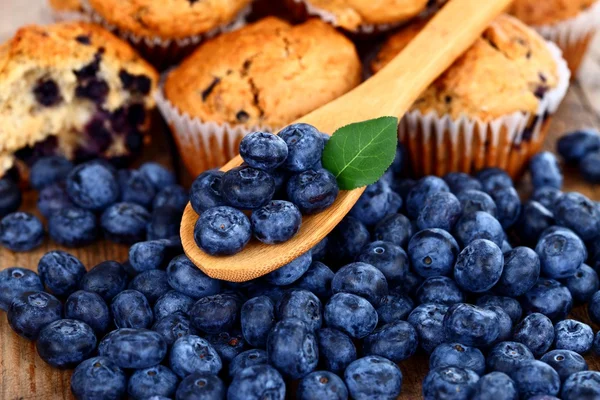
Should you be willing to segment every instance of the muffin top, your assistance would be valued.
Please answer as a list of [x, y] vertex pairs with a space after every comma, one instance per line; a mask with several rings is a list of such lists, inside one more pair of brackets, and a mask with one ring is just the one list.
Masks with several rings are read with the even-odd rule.
[[152, 37], [158, 37], [166, 39], [179, 39], [208, 32], [216, 28], [229, 23], [237, 17], [239, 13], [250, 4], [252, 0], [163, 0], [159, 1], [153, 0], [88, 0], [89, 4], [93, 10], [108, 22], [123, 30], [139, 36]]
[[402, 22], [414, 17], [426, 9], [430, 2], [427, 0], [303, 0], [308, 4], [313, 7], [331, 14], [336, 18], [336, 25], [349, 30], [355, 30], [362, 25], [371, 25], [390, 24]]
[[49, 0], [49, 3], [52, 8], [57, 11], [65, 11], [67, 12], [72, 11], [77, 12], [82, 10], [81, 0]]
[[510, 13], [529, 25], [537, 26], [544, 25], [550, 25], [575, 17], [580, 13], [588, 8], [598, 0], [515, 0], [510, 9]]
[[338, 97], [359, 84], [361, 79], [361, 65], [353, 43], [329, 25], [315, 18], [295, 27], [275, 17], [269, 17], [234, 32], [222, 35], [203, 44], [168, 77], [165, 86], [166, 97], [181, 111], [202, 120], [248, 126], [267, 125], [273, 128], [281, 127]]
[[[464, 115], [484, 121], [488, 121], [518, 111], [535, 113], [545, 92], [557, 86], [558, 82], [558, 72], [556, 62], [544, 40], [533, 30], [514, 18], [503, 14], [495, 19], [476, 42], [448, 69], [428, 88], [421, 94], [412, 107], [424, 113], [435, 112], [439, 115], [450, 115], [455, 119]], [[371, 65], [372, 72], [377, 72], [397, 55], [419, 31], [425, 23], [411, 25], [389, 38]]]

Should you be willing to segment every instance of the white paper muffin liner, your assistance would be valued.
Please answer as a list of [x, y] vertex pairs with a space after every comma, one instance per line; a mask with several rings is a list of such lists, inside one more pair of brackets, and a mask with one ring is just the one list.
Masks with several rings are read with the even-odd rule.
[[57, 22], [61, 22], [80, 21], [89, 22], [90, 18], [85, 14], [81, 12], [72, 11], [47, 10], [50, 16], [50, 20]]
[[239, 153], [239, 143], [246, 134], [257, 131], [273, 132], [272, 128], [265, 125], [250, 126], [234, 125], [227, 123], [218, 123], [199, 119], [182, 112], [166, 98], [162, 84], [155, 96], [158, 109], [170, 127], [181, 157], [188, 171], [192, 176], [196, 176], [208, 169], [219, 168], [225, 164]]
[[556, 60], [558, 76], [558, 83], [556, 87], [548, 91], [541, 100], [534, 116], [529, 113], [517, 112], [487, 122], [465, 116], [455, 119], [448, 115], [439, 115], [433, 111], [423, 115], [419, 110], [408, 111], [399, 123], [399, 140], [408, 147], [409, 154], [413, 154], [411, 162], [415, 175], [443, 175], [449, 172], [459, 171], [468, 173], [484, 167], [499, 167], [505, 169], [514, 177], [518, 176], [531, 156], [538, 151], [547, 131], [547, 118], [555, 113], [567, 92], [571, 74], [566, 62], [562, 57], [561, 51], [553, 42], [547, 42], [550, 51]]
[[112, 24], [107, 21], [93, 9], [87, 0], [82, 0], [82, 5], [90, 21], [101, 25], [106, 29], [111, 31], [130, 43], [158, 68], [163, 69], [175, 64], [188, 54], [203, 41], [214, 37], [222, 33], [233, 31], [243, 27], [246, 23], [246, 19], [251, 11], [251, 5], [246, 7], [230, 22], [203, 33], [179, 39], [167, 39], [157, 36], [140, 36], [131, 32], [125, 31]]

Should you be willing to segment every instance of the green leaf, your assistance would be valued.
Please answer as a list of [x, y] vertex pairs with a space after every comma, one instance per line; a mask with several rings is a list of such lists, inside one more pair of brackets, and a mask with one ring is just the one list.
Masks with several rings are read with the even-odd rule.
[[380, 179], [393, 162], [396, 152], [398, 119], [394, 117], [382, 117], [375, 119], [348, 125], [337, 130], [328, 141], [323, 153], [323, 166], [335, 176], [341, 189], [350, 190], [369, 185]]

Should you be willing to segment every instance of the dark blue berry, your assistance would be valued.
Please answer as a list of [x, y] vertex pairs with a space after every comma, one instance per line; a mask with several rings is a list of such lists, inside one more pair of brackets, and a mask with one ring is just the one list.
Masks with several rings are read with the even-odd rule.
[[418, 346], [418, 335], [415, 329], [410, 323], [403, 321], [396, 321], [391, 323], [381, 326], [363, 339], [363, 352], [367, 355], [376, 355], [384, 357], [396, 363], [408, 359], [415, 353]]
[[499, 334], [495, 342], [505, 341], [511, 339], [513, 330], [513, 324], [511, 318], [505, 310], [499, 306], [492, 305], [483, 307], [484, 309], [492, 311], [497, 314], [498, 320]]
[[167, 270], [167, 276], [169, 285], [174, 289], [194, 299], [198, 299], [204, 297], [214, 295], [221, 291], [221, 281], [209, 277], [200, 270], [184, 255], [180, 255], [172, 260], [169, 264]]
[[243, 336], [239, 330], [233, 330], [230, 332], [221, 332], [217, 334], [207, 335], [206, 338], [211, 344], [217, 352], [224, 363], [229, 364], [233, 359], [247, 348], [246, 343]]
[[73, 207], [73, 204], [67, 194], [63, 183], [58, 183], [47, 186], [40, 190], [38, 194], [37, 207], [41, 214], [48, 219], [56, 212], [60, 211], [61, 209]]
[[190, 191], [190, 202], [196, 213], [201, 214], [208, 209], [214, 207], [226, 205], [226, 202], [222, 195], [221, 188], [221, 182], [224, 174], [222, 171], [214, 170], [210, 170], [202, 173], [196, 178], [192, 184]]
[[316, 245], [311, 249], [312, 254], [314, 262], [315, 261], [323, 261], [327, 255], [327, 251], [328, 237], [326, 236]]
[[410, 239], [414, 235], [413, 227], [409, 219], [405, 216], [401, 214], [390, 214], [381, 220], [375, 225], [374, 232], [374, 238], [379, 241], [384, 241], [393, 243], [405, 249]]
[[484, 309], [469, 304], [462, 303], [453, 305], [449, 308], [444, 318], [443, 326], [447, 341], [452, 341], [462, 343], [469, 346], [487, 346], [493, 343], [498, 337], [500, 333], [498, 315], [493, 311]]
[[539, 357], [548, 351], [554, 341], [555, 336], [554, 327], [550, 319], [544, 315], [539, 313], [533, 313], [524, 318], [515, 328], [513, 337], [515, 341], [522, 343], [530, 349], [534, 356]]
[[508, 341], [504, 341], [494, 346], [490, 351], [487, 356], [486, 364], [489, 371], [497, 371], [509, 374], [518, 366], [527, 361], [536, 359], [535, 358], [531, 351], [523, 343]]
[[161, 189], [156, 195], [153, 201], [152, 205], [153, 209], [157, 209], [165, 207], [170, 207], [176, 210], [183, 212], [189, 200], [189, 195], [187, 191], [182, 186], [178, 185], [171, 185]]
[[265, 132], [253, 132], [244, 137], [240, 143], [239, 151], [241, 156], [246, 163], [252, 167], [265, 170], [272, 170], [282, 165], [286, 160], [288, 156], [288, 147], [285, 141], [279, 136]]
[[241, 209], [256, 209], [261, 207], [271, 200], [275, 191], [275, 184], [274, 180], [267, 172], [247, 166], [242, 166], [230, 170], [222, 176], [221, 192], [223, 197], [229, 205]]
[[557, 151], [568, 163], [578, 163], [586, 155], [595, 151], [600, 150], [600, 135], [595, 130], [580, 130], [582, 131], [577, 131], [567, 134], [559, 139], [557, 143]]
[[109, 327], [112, 322], [109, 308], [104, 300], [97, 293], [80, 290], [70, 295], [65, 302], [64, 310], [65, 318], [77, 320], [84, 322], [92, 328], [98, 337], [100, 337], [107, 332]]
[[579, 321], [567, 319], [557, 323], [555, 326], [555, 336], [554, 345], [556, 349], [561, 349], [570, 350], [582, 354], [587, 353], [592, 347], [594, 336], [593, 332], [590, 326]]
[[77, 290], [81, 278], [86, 274], [86, 270], [83, 264], [74, 256], [61, 250], [55, 250], [47, 253], [41, 258], [38, 264], [38, 271], [40, 278], [46, 287], [53, 293], [58, 296], [67, 296]]
[[325, 399], [336, 400], [344, 400], [348, 399], [348, 391], [343, 381], [339, 376], [327, 371], [315, 371], [302, 379], [299, 383], [296, 396], [297, 400]]
[[428, 229], [416, 233], [410, 240], [408, 247], [408, 254], [413, 268], [419, 275], [425, 278], [435, 276], [449, 275], [451, 272], [459, 252], [459, 247], [454, 237], [444, 230], [438, 229]]
[[[400, 294], [391, 294], [382, 298], [379, 306], [376, 310], [378, 315], [379, 323], [385, 324], [399, 320], [405, 320], [414, 308], [414, 303], [408, 296]], [[429, 278], [433, 280], [437, 278]]]
[[554, 187], [542, 187], [535, 189], [531, 197], [531, 200], [537, 201], [549, 210], [552, 211], [554, 210], [554, 206], [557, 200], [562, 196], [562, 192]]
[[239, 354], [233, 359], [229, 365], [229, 377], [233, 378], [244, 369], [256, 365], [264, 365], [268, 364], [268, 359], [266, 351], [259, 349], [254, 349], [250, 350], [247, 350]]
[[330, 328], [325, 328], [317, 331], [317, 336], [319, 355], [319, 360], [326, 369], [335, 373], [343, 372], [350, 363], [357, 359], [357, 350], [351, 338], [342, 332], [338, 330]]
[[103, 338], [99, 345], [98, 350], [99, 355], [107, 357], [114, 361], [117, 365], [123, 368], [141, 369], [150, 367], [158, 364], [165, 358], [167, 351], [167, 346], [165, 341], [160, 334], [150, 330], [144, 329], [139, 329], [121, 328], [111, 332]]
[[536, 284], [525, 294], [522, 300], [522, 304], [523, 308], [526, 313], [541, 313], [547, 316], [553, 321], [558, 321], [566, 318], [573, 306], [572, 297], [568, 289], [560, 284], [559, 282], [552, 279], [540, 278]]
[[425, 229], [436, 228], [443, 229], [450, 232], [462, 214], [462, 209], [461, 204], [457, 198], [452, 193], [446, 192], [439, 192], [428, 196], [418, 216], [417, 223], [418, 228], [422, 230]]
[[19, 188], [16, 183], [9, 179], [5, 178], [0, 180], [0, 218], [4, 217], [4, 216], [14, 212], [20, 207], [22, 200], [22, 196]]
[[351, 398], [358, 400], [375, 399], [381, 399], [392, 400], [397, 398], [401, 391], [403, 377], [400, 368], [392, 362], [380, 356], [366, 356], [355, 361], [350, 364], [344, 373], [344, 380], [348, 389]]
[[542, 232], [554, 224], [554, 214], [541, 204], [536, 201], [528, 201], [523, 204], [521, 215], [517, 223], [517, 233], [520, 239], [523, 243], [534, 247], [538, 240]]
[[[332, 295], [331, 284], [334, 274], [332, 270], [324, 264], [318, 261], [313, 261], [304, 275], [298, 280], [294, 284], [295, 287], [313, 292], [316, 295], [321, 298], [328, 298]], [[314, 258], [314, 248], [313, 250], [313, 260]]]
[[142, 241], [146, 238], [146, 227], [150, 219], [150, 213], [143, 207], [134, 203], [123, 203], [115, 204], [106, 209], [103, 213], [100, 220], [100, 224], [106, 237], [110, 240], [117, 243], [131, 244]]
[[140, 273], [129, 283], [129, 288], [140, 292], [144, 294], [150, 304], [154, 304], [159, 298], [171, 290], [166, 272], [161, 270], [151, 270]]
[[401, 280], [405, 277], [409, 269], [409, 262], [407, 254], [401, 247], [389, 242], [379, 241], [371, 243], [362, 249], [361, 254], [358, 256], [357, 261], [372, 265], [381, 271], [389, 284], [399, 284]]
[[227, 293], [223, 293], [215, 295], [204, 297], [196, 302], [190, 311], [191, 321], [194, 327], [202, 331], [210, 334], [214, 334], [231, 329], [238, 319], [239, 311], [241, 305], [236, 297]]
[[145, 296], [140, 292], [136, 290], [125, 290], [113, 298], [111, 305], [111, 309], [115, 324], [117, 328], [133, 328], [138, 329], [147, 328], [153, 323], [153, 314], [149, 303]]
[[600, 292], [595, 292], [592, 297], [588, 305], [588, 314], [590, 318], [593, 322], [597, 324], [600, 323]]
[[13, 299], [19, 295], [26, 292], [34, 292], [43, 291], [44, 288], [40, 278], [35, 272], [24, 268], [16, 267], [0, 270], [0, 310], [8, 311]]
[[504, 254], [504, 266], [500, 279], [493, 289], [500, 294], [514, 297], [521, 296], [531, 289], [538, 279], [540, 274], [540, 263], [538, 255], [531, 249], [527, 247], [517, 247]]
[[44, 229], [40, 220], [32, 214], [24, 212], [14, 212], [3, 217], [0, 223], [0, 244], [10, 250], [17, 252], [22, 252], [29, 251], [37, 247], [42, 243], [44, 236]]
[[341, 292], [354, 294], [362, 297], [366, 299], [372, 304], [376, 306], [380, 303], [381, 299], [388, 294], [388, 287], [386, 279], [382, 272], [371, 265], [361, 262], [355, 262], [347, 265], [341, 268], [334, 276], [332, 283], [332, 289], [333, 293], [339, 293]]
[[439, 399], [458, 400], [468, 400], [473, 395], [479, 377], [473, 370], [451, 366], [447, 366], [434, 369], [430, 371], [423, 382], [423, 396], [424, 400], [435, 400]]
[[152, 367], [135, 371], [129, 379], [128, 388], [128, 394], [134, 398], [139, 399], [146, 398], [150, 396], [163, 396], [167, 397], [172, 396], [177, 388], [178, 378], [169, 368], [161, 365], [157, 365]]
[[284, 400], [286, 393], [286, 385], [280, 373], [274, 368], [268, 365], [253, 365], [239, 372], [234, 378], [227, 392], [227, 400], [260, 400], [264, 399], [275, 400]]
[[202, 213], [195, 226], [194, 231], [194, 237], [197, 244], [202, 250], [212, 255], [230, 255], [240, 252], [247, 244], [251, 238], [251, 223], [244, 213], [234, 208], [225, 206], [221, 206], [212, 208]]
[[571, 375], [577, 372], [588, 370], [588, 366], [584, 358], [579, 354], [573, 351], [564, 349], [556, 349], [558, 350], [553, 350], [543, 355], [540, 360], [546, 363], [556, 370], [562, 381], [564, 381]]
[[410, 190], [406, 199], [406, 207], [408, 215], [411, 219], [416, 219], [418, 216], [425, 203], [427, 198], [436, 193], [441, 192], [449, 192], [450, 190], [447, 184], [441, 178], [431, 176], [420, 179], [417, 184]]
[[7, 312], [7, 319], [9, 324], [15, 333], [30, 340], [35, 340], [43, 327], [61, 318], [62, 314], [62, 305], [58, 299], [47, 293], [39, 291], [37, 292], [25, 292], [18, 295], [14, 298]]
[[85, 323], [77, 320], [67, 319], [61, 319], [47, 325], [40, 331], [36, 345], [37, 351], [42, 360], [54, 367], [63, 369], [74, 367], [90, 356], [95, 349], [96, 345], [96, 337], [91, 327]]
[[244, 338], [249, 344], [262, 348], [266, 346], [267, 337], [271, 329], [275, 323], [275, 314], [273, 302], [267, 296], [259, 296], [248, 300], [242, 307], [240, 315], [241, 323], [241, 327]]
[[155, 317], [157, 321], [167, 316], [177, 313], [181, 313], [184, 315], [189, 315], [189, 311], [194, 304], [194, 300], [190, 297], [180, 292], [173, 290], [171, 290], [159, 297], [155, 304], [153, 309]]
[[71, 171], [68, 176], [66, 182], [66, 189], [71, 199], [77, 206], [94, 211], [100, 211], [105, 209], [116, 202], [120, 195], [120, 189], [116, 177], [113, 172], [102, 163], [90, 162], [78, 166]]
[[410, 271], [409, 271], [403, 281], [398, 285], [396, 289], [402, 293], [405, 293], [411, 296], [415, 296], [419, 286], [423, 283], [424, 279], [420, 276]]
[[326, 209], [333, 204], [339, 192], [339, 188], [335, 178], [330, 172], [324, 169], [318, 169], [316, 170], [311, 169], [292, 176], [289, 180], [286, 188], [288, 199], [294, 203], [300, 210], [304, 214], [316, 214]]
[[535, 360], [529, 360], [518, 365], [511, 371], [510, 375], [517, 387], [521, 398], [529, 399], [533, 396], [542, 394], [553, 395], [558, 395], [560, 388], [560, 379], [558, 373], [550, 366], [543, 362]]
[[517, 192], [513, 187], [500, 189], [490, 193], [497, 206], [497, 218], [505, 230], [513, 226], [518, 220], [521, 214], [522, 206], [521, 200]]
[[442, 304], [448, 306], [458, 303], [462, 303], [465, 299], [464, 295], [456, 284], [454, 280], [444, 276], [429, 277], [423, 282], [417, 291], [416, 296], [417, 301], [422, 304], [425, 303]]
[[571, 192], [565, 194], [558, 199], [555, 205], [555, 215], [557, 223], [574, 231], [584, 242], [595, 238], [600, 230], [600, 210], [595, 203], [580, 193]]
[[177, 312], [176, 313], [168, 315], [160, 319], [157, 318], [151, 329], [161, 335], [167, 344], [167, 346], [171, 346], [175, 341], [181, 337], [197, 333], [192, 327], [188, 317], [181, 313]]
[[486, 212], [495, 217], [497, 216], [497, 206], [491, 196], [484, 192], [479, 190], [462, 190], [457, 196], [464, 214], [479, 211]]
[[142, 172], [134, 170], [120, 170], [118, 174], [121, 192], [121, 200], [125, 202], [139, 204], [147, 209], [151, 208], [154, 199], [156, 195], [156, 191], [152, 183]]
[[500, 372], [492, 372], [481, 377], [475, 386], [475, 390], [471, 400], [486, 400], [490, 399], [501, 400], [518, 400], [518, 392], [515, 383], [507, 374]]
[[221, 400], [225, 398], [226, 392], [226, 386], [219, 377], [213, 374], [203, 373], [192, 373], [182, 380], [177, 389], [176, 396], [176, 400]]
[[56, 242], [67, 247], [80, 247], [90, 244], [95, 241], [98, 235], [99, 231], [98, 223], [95, 215], [90, 211], [75, 207], [66, 207], [58, 210], [50, 216], [48, 224], [50, 238]]
[[443, 324], [444, 319], [449, 307], [441, 304], [422, 304], [415, 308], [408, 316], [408, 322], [412, 324], [417, 331], [420, 345], [427, 353], [431, 353], [437, 346], [445, 341], [445, 336]]
[[348, 293], [336, 293], [325, 306], [324, 316], [326, 324], [330, 327], [338, 329], [347, 334], [353, 338], [363, 338], [372, 332], [378, 324], [378, 316], [376, 311], [371, 304], [365, 299], [356, 295]]
[[556, 157], [553, 153], [546, 151], [539, 153], [532, 158], [529, 165], [533, 187], [535, 188], [548, 187], [553, 187], [557, 189], [561, 189], [563, 184], [563, 176]]
[[436, 347], [429, 359], [429, 366], [430, 370], [442, 367], [452, 366], [472, 370], [479, 375], [483, 375], [486, 367], [485, 358], [481, 351], [476, 348], [463, 345], [459, 343], [443, 343]]
[[269, 284], [280, 286], [292, 284], [298, 280], [309, 268], [312, 262], [312, 256], [310, 251], [309, 251], [276, 270], [275, 270], [264, 276], [264, 278]]
[[541, 266], [541, 270], [544, 275], [548, 277], [558, 279], [567, 278], [575, 275], [578, 267], [584, 262], [587, 257], [587, 251], [583, 242], [571, 231], [567, 229], [558, 229], [551, 233], [543, 234], [535, 249], [539, 257]]
[[580, 303], [589, 302], [594, 294], [600, 287], [600, 281], [595, 270], [585, 264], [581, 264], [576, 270], [575, 274], [561, 282], [569, 289], [574, 301]]
[[286, 169], [295, 172], [301, 172], [311, 168], [320, 160], [323, 150], [323, 139], [319, 131], [313, 126], [306, 124], [293, 124], [285, 128], [279, 132], [278, 136], [286, 142], [288, 150], [288, 154], [283, 165]]
[[465, 291], [479, 293], [484, 292], [492, 288], [500, 279], [503, 269], [504, 258], [502, 252], [498, 246], [489, 240], [477, 239], [464, 248], [462, 252], [458, 255], [456, 263], [454, 267], [454, 277], [459, 287]]
[[515, 298], [490, 295], [486, 295], [477, 299], [476, 305], [480, 307], [486, 307], [497, 306], [504, 310], [514, 324], [518, 323], [521, 319], [522, 313], [522, 309], [520, 304]]
[[585, 155], [579, 164], [579, 169], [582, 176], [585, 180], [591, 183], [600, 183], [600, 151], [596, 151]]
[[162, 208], [154, 209], [151, 214], [151, 218], [147, 226], [147, 231], [146, 240], [151, 240], [168, 239], [174, 237], [179, 236], [180, 232], [180, 225], [182, 217], [182, 213], [178, 210], [168, 207], [164, 207]]
[[180, 250], [179, 246], [168, 240], [153, 240], [151, 241], [147, 241], [135, 243], [129, 250], [129, 260], [132, 268], [135, 273], [140, 273], [146, 271], [159, 269], [165, 266], [174, 252]]
[[515, 186], [514, 185], [513, 182], [509, 175], [504, 171], [498, 168], [487, 168], [477, 173], [476, 177], [482, 185], [484, 191], [488, 193], [492, 193], [496, 190]]
[[397, 211], [399, 207], [392, 211], [393, 199], [392, 192], [388, 184], [384, 180], [380, 180], [375, 183], [367, 186], [367, 187], [359, 199], [351, 210], [349, 214], [363, 223], [368, 226], [376, 224], [378, 222], [384, 217], [389, 214]]
[[254, 236], [263, 243], [270, 244], [282, 243], [294, 237], [300, 228], [302, 220], [302, 215], [299, 209], [291, 202], [280, 200], [273, 200], [266, 205], [254, 211], [251, 218], [252, 228]]
[[366, 226], [356, 219], [347, 215], [333, 230], [328, 237], [328, 246], [330, 254], [335, 254], [335, 260], [342, 265], [354, 261], [361, 251], [370, 241], [370, 233]]
[[310, 330], [314, 331], [321, 328], [322, 322], [322, 306], [318, 297], [311, 292], [299, 289], [291, 289], [285, 293], [277, 305], [277, 318], [280, 320], [291, 318], [296, 318], [304, 322]]
[[94, 357], [84, 361], [76, 367], [71, 378], [71, 390], [77, 400], [111, 400], [121, 398], [126, 394], [127, 380], [126, 375], [115, 362], [115, 361], [107, 357]]
[[564, 382], [561, 394], [563, 400], [595, 399], [600, 397], [600, 372], [594, 371], [581, 371], [573, 374]]
[[269, 334], [267, 342], [267, 352], [269, 363], [278, 369], [283, 375], [293, 379], [299, 379], [316, 369], [319, 356], [317, 344], [314, 334], [308, 326], [300, 320], [295, 318], [289, 318], [281, 321], [277, 323]]
[[455, 228], [455, 235], [463, 247], [478, 239], [485, 239], [491, 241], [499, 247], [502, 245], [505, 235], [502, 227], [496, 218], [485, 212], [475, 212], [464, 215], [458, 221]]
[[156, 191], [158, 191], [165, 187], [176, 183], [176, 180], [174, 174], [159, 164], [154, 162], [149, 162], [140, 166], [139, 171], [143, 173], [152, 183]]
[[84, 275], [80, 282], [80, 288], [84, 290], [94, 292], [100, 295], [105, 301], [110, 302], [112, 298], [127, 288], [128, 276], [122, 265], [114, 261], [106, 261], [99, 264], [94, 267]]
[[197, 336], [191, 335], [184, 336], [176, 340], [171, 349], [170, 354], [170, 367], [178, 376], [182, 378], [195, 372], [216, 374], [222, 369], [222, 362], [218, 354], [211, 344], [206, 340]]
[[465, 173], [459, 172], [453, 172], [446, 174], [443, 178], [449, 187], [451, 192], [458, 196], [459, 193], [466, 190], [482, 190], [482, 184], [475, 178]]
[[31, 166], [29, 178], [31, 186], [38, 191], [47, 186], [63, 181], [73, 168], [73, 163], [61, 156], [50, 156], [46, 157], [43, 157], [38, 160]]

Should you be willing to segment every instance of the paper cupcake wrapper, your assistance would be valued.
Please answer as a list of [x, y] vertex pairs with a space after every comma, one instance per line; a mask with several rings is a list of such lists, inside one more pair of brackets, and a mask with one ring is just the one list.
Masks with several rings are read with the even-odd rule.
[[87, 22], [91, 21], [90, 20], [89, 16], [81, 12], [73, 11], [69, 11], [47, 10], [50, 16], [50, 20], [57, 22], [81, 21]]
[[93, 9], [87, 0], [82, 0], [82, 5], [90, 21], [94, 22], [101, 25], [106, 29], [111, 31], [123, 39], [129, 42], [159, 69], [164, 69], [180, 61], [202, 42], [223, 33], [237, 30], [245, 25], [247, 16], [251, 13], [251, 6], [246, 7], [229, 23], [200, 34], [178, 39], [168, 39], [157, 36], [140, 36], [133, 33], [120, 29], [115, 25], [108, 22]]
[[231, 125], [227, 123], [219, 123], [201, 120], [181, 111], [167, 99], [161, 86], [155, 95], [158, 108], [164, 118], [170, 127], [180, 154], [189, 173], [194, 177], [207, 170], [221, 167], [234, 157], [239, 154], [239, 145], [244, 136], [255, 131], [273, 132], [272, 128], [265, 125], [251, 126]]
[[516, 112], [487, 122], [465, 116], [455, 119], [447, 115], [441, 116], [434, 112], [423, 114], [418, 110], [411, 111], [405, 114], [399, 125], [399, 138], [408, 148], [410, 154], [415, 154], [411, 161], [415, 175], [443, 175], [449, 172], [459, 171], [468, 173], [484, 167], [499, 167], [505, 169], [515, 178], [519, 175], [531, 156], [538, 151], [545, 137], [549, 124], [548, 118], [555, 113], [567, 92], [570, 79], [570, 71], [559, 48], [553, 43], [547, 42], [549, 49], [556, 61], [559, 80], [556, 87], [546, 93], [541, 101], [535, 114]]
[[596, 1], [592, 6], [585, 10], [575, 17], [555, 24], [550, 25], [534, 26], [533, 28], [537, 30], [543, 37], [556, 43], [561, 47], [573, 45], [577, 44], [579, 41], [584, 40], [590, 35], [595, 33], [600, 27], [600, 1]]

